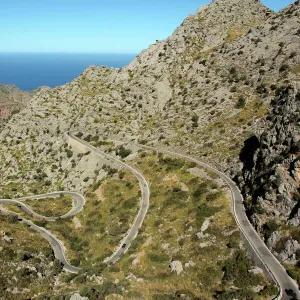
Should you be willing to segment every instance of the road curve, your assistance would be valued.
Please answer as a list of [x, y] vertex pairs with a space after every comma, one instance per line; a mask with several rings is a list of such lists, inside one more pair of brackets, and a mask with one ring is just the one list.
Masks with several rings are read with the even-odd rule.
[[[46, 194], [15, 199], [0, 199], [0, 204], [11, 204], [16, 205], [26, 213], [34, 217], [47, 221], [55, 221], [58, 219], [65, 219], [73, 216], [81, 211], [85, 204], [85, 198], [80, 194], [73, 192], [68, 192], [64, 191], [62, 192], [57, 192]], [[79, 142], [89, 149], [93, 151], [97, 154], [107, 159], [108, 159], [132, 172], [139, 182], [141, 191], [141, 199], [140, 208], [131, 228], [127, 232], [126, 236], [122, 239], [121, 243], [111, 256], [105, 259], [104, 263], [114, 263], [119, 260], [122, 255], [128, 250], [132, 241], [134, 240], [138, 233], [139, 228], [141, 227], [147, 212], [149, 206], [150, 190], [147, 182], [143, 175], [133, 168], [114, 157], [90, 145], [86, 142], [76, 137], [71, 132], [67, 132], [66, 136]], [[73, 208], [67, 213], [61, 216], [51, 217], [46, 217], [35, 212], [23, 202], [27, 200], [34, 200], [59, 197], [62, 194], [73, 197]], [[62, 243], [50, 232], [44, 228], [36, 225], [19, 214], [10, 211], [9, 214], [16, 215], [20, 221], [28, 225], [29, 227], [38, 232], [47, 240], [53, 249], [56, 258], [61, 261], [66, 271], [73, 273], [79, 273], [80, 268], [73, 266], [67, 261]]]
[[141, 227], [148, 210], [150, 199], [150, 191], [149, 186], [146, 180], [140, 172], [116, 158], [92, 146], [85, 141], [77, 137], [71, 132], [67, 132], [66, 134], [68, 138], [75, 140], [80, 143], [84, 145], [87, 149], [92, 151], [97, 154], [107, 159], [112, 160], [118, 165], [130, 171], [138, 180], [140, 185], [141, 193], [141, 201], [139, 211], [135, 218], [132, 226], [127, 233], [125, 237], [121, 242], [120, 246], [116, 250], [111, 256], [105, 259], [104, 263], [114, 263], [119, 260], [122, 255], [127, 251], [130, 246], [131, 242], [134, 240], [138, 233], [139, 228]]
[[[232, 194], [232, 203], [234, 216], [241, 232], [247, 240], [257, 257], [269, 272], [280, 289], [280, 293], [275, 299], [300, 299], [300, 295], [299, 290], [295, 282], [287, 275], [286, 271], [266, 246], [250, 223], [246, 215], [243, 203], [243, 198], [237, 186], [228, 176], [209, 165], [186, 155], [170, 151], [142, 145], [138, 145], [139, 147], [169, 154], [174, 155], [193, 162], [214, 172], [229, 186]], [[128, 249], [131, 243], [135, 238], [142, 224], [147, 212], [149, 205], [150, 192], [148, 183], [141, 173], [114, 157], [90, 145], [86, 142], [74, 136], [72, 132], [65, 133], [69, 138], [77, 141], [104, 158], [112, 160], [117, 164], [133, 173], [139, 182], [142, 194], [140, 208], [132, 226], [127, 233], [126, 237], [122, 241], [120, 245], [113, 254], [104, 261], [107, 263], [115, 263]], [[59, 217], [53, 217], [47, 218], [36, 213], [29, 207], [22, 202], [31, 199], [41, 199], [55, 197], [59, 196], [61, 193], [72, 196], [74, 200], [74, 206], [70, 212], [60, 217], [61, 218], [71, 217], [83, 209], [85, 201], [83, 196], [79, 194], [70, 192], [57, 192], [53, 193], [23, 198], [16, 200], [6, 199], [0, 200], [0, 204], [5, 203], [16, 204], [27, 213], [49, 221], [54, 221]], [[65, 257], [64, 249], [60, 241], [47, 230], [34, 224], [15, 213], [11, 213], [22, 218], [23, 222], [41, 234], [44, 238], [48, 240], [54, 251], [55, 257], [63, 263], [65, 270], [74, 273], [78, 273], [80, 269], [69, 264]], [[287, 291], [292, 291], [295, 296], [291, 298]]]
[[[60, 218], [67, 218], [72, 216], [80, 212], [83, 208], [85, 204], [85, 198], [81, 195], [75, 192], [71, 192], [61, 191], [62, 192], [57, 192], [46, 194], [21, 198], [17, 199], [0, 199], [0, 204], [11, 204], [16, 205], [26, 213], [32, 216], [43, 220], [50, 221], [54, 221]], [[28, 200], [34, 200], [38, 201], [39, 199], [54, 198], [59, 197], [61, 194], [73, 197], [73, 207], [67, 214], [57, 217], [46, 217], [34, 212], [30, 207], [22, 202]], [[22, 216], [16, 213], [10, 212], [8, 214], [16, 215], [20, 221], [39, 233], [48, 241], [52, 248], [54, 252], [55, 257], [63, 264], [65, 270], [72, 273], [79, 273], [80, 268], [71, 265], [66, 259], [65, 254], [64, 248], [61, 242], [50, 232], [44, 228], [36, 225]]]
[[[286, 300], [291, 299], [295, 300], [300, 298], [299, 288], [292, 278], [287, 275], [286, 271], [271, 252], [266, 246], [250, 223], [245, 211], [242, 194], [236, 185], [228, 176], [209, 165], [186, 155], [167, 150], [158, 149], [150, 146], [138, 145], [139, 147], [180, 157], [189, 161], [193, 162], [214, 172], [225, 182], [230, 189], [232, 194], [232, 199], [233, 213], [238, 226], [240, 230], [252, 248], [257, 257], [269, 272], [269, 273], [277, 284], [279, 288], [280, 292], [275, 299], [281, 299]], [[294, 292], [294, 298], [290, 295]], [[286, 294], [288, 290], [290, 293]]]
[[[51, 222], [51, 221], [55, 221], [58, 219], [65, 219], [73, 216], [77, 214], [84, 208], [85, 202], [85, 198], [80, 194], [73, 192], [69, 192], [64, 191], [60, 192], [57, 192], [46, 194], [15, 199], [0, 199], [0, 204], [11, 204], [16, 205], [26, 213], [31, 216], [40, 219]], [[31, 207], [25, 204], [26, 200], [34, 200], [38, 201], [39, 199], [56, 198], [60, 196], [62, 194], [65, 196], [71, 196], [73, 200], [73, 208], [67, 213], [61, 216], [53, 217], [47, 217], [37, 213], [32, 210]]]

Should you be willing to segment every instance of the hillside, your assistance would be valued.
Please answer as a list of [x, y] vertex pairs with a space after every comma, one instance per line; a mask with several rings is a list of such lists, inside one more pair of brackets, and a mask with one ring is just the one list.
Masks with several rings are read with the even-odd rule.
[[0, 84], [0, 123], [9, 118], [12, 114], [17, 112], [26, 106], [29, 102], [32, 97], [40, 88], [34, 91], [26, 92], [22, 91], [14, 85], [10, 85]]
[[[4, 184], [0, 186], [0, 198], [12, 198], [54, 191], [68, 190], [86, 194], [91, 192], [90, 201], [95, 201], [92, 189], [94, 184], [116, 179], [110, 171], [115, 167], [110, 161], [103, 161], [90, 152], [83, 153], [65, 143], [64, 133], [69, 130], [92, 133], [86, 139], [98, 146], [106, 146], [109, 153], [119, 153], [114, 140], [133, 141], [162, 148], [174, 149], [210, 163], [237, 180], [247, 199], [249, 213], [259, 232], [264, 235], [270, 220], [265, 216], [275, 209], [280, 211], [276, 225], [285, 226], [284, 243], [299, 224], [295, 217], [299, 218], [299, 200], [296, 191], [299, 186], [298, 150], [288, 155], [294, 159], [289, 163], [276, 161], [299, 141], [299, 116], [298, 105], [300, 66], [300, 6], [298, 1], [276, 14], [256, 0], [217, 0], [209, 5], [199, 8], [196, 13], [187, 17], [168, 39], [160, 41], [143, 51], [127, 66], [121, 69], [91, 66], [85, 70], [78, 78], [67, 84], [53, 89], [42, 89], [33, 96], [29, 104], [6, 123], [0, 134], [0, 179]], [[151, 230], [161, 224], [151, 224], [145, 230], [137, 246], [142, 256], [150, 235], [155, 241], [162, 241], [166, 235], [174, 243], [172, 234], [180, 234], [179, 239], [187, 233], [179, 226], [176, 233], [172, 232], [172, 216], [167, 216], [170, 220], [164, 225], [169, 227], [157, 237]], [[152, 256], [162, 246], [155, 243], [144, 251], [149, 254], [145, 260], [146, 282], [151, 282], [151, 261], [156, 264], [158, 276], [166, 280], [155, 284], [159, 294], [164, 290], [167, 277], [159, 262], [160, 258]], [[208, 299], [218, 292], [230, 299], [229, 281], [224, 282], [219, 269], [215, 269], [215, 281], [210, 283], [204, 292], [198, 285], [194, 293]], [[274, 163], [268, 172], [264, 173], [266, 165], [255, 163], [255, 168], [250, 170], [240, 154], [244, 146], [250, 145], [248, 140], [257, 142], [257, 148], [250, 150], [250, 160], [256, 161], [258, 155], [269, 155], [269, 148]], [[281, 197], [269, 197], [268, 190], [261, 191], [261, 187], [275, 171], [288, 182], [289, 188], [279, 188]], [[147, 165], [143, 165], [138, 152], [134, 149], [131, 163], [148, 172], [152, 181], [161, 184], [148, 168], [163, 160], [146, 152]], [[137, 281], [143, 272], [143, 268], [131, 266], [132, 261], [128, 257], [116, 267], [134, 272], [130, 280]], [[223, 240], [223, 246], [230, 242], [218, 234], [233, 225], [231, 220], [215, 213], [206, 217], [224, 218], [224, 227], [212, 229], [211, 234]], [[192, 197], [195, 190], [192, 179], [185, 174], [187, 166], [182, 165], [176, 176], [188, 187]], [[162, 195], [152, 194], [156, 202], [151, 213], [152, 218], [160, 213], [160, 207], [167, 199], [167, 193]], [[121, 288], [127, 289], [120, 270], [115, 269], [112, 273], [105, 270], [104, 275], [112, 281], [119, 280]], [[299, 249], [295, 246], [289, 253], [292, 265], [296, 266], [299, 261]], [[182, 260], [177, 243], [162, 260], [165, 264], [175, 253]], [[116, 243], [113, 239], [105, 241], [106, 249], [98, 255], [102, 257]], [[271, 203], [261, 216], [255, 211], [259, 205], [264, 206], [264, 200]], [[224, 249], [221, 265], [236, 255]], [[188, 216], [195, 207], [181, 208], [179, 218]], [[81, 278], [72, 283], [74, 291], [82, 286]], [[224, 196], [220, 194], [216, 204], [225, 207]], [[85, 263], [81, 253], [78, 258], [69, 248], [72, 258]], [[188, 290], [192, 291], [193, 279], [185, 281]], [[273, 130], [274, 134], [264, 142], [265, 134]], [[281, 108], [286, 112], [286, 119], [280, 120]], [[198, 249], [196, 254], [192, 253], [194, 261], [203, 250]], [[189, 252], [193, 246], [192, 239], [186, 245]], [[217, 189], [207, 182], [208, 191]], [[117, 189], [127, 189], [123, 181]], [[210, 288], [215, 284], [220, 288], [219, 292]], [[171, 185], [168, 189], [176, 194], [176, 188]], [[270, 233], [274, 239], [276, 232], [273, 227]], [[239, 240], [235, 244], [236, 251], [240, 248]], [[89, 210], [91, 220], [97, 217]], [[173, 285], [178, 284], [178, 278], [173, 278]], [[292, 243], [299, 241], [295, 234]], [[207, 176], [201, 172], [202, 182]], [[227, 193], [220, 186], [218, 192]], [[163, 174], [174, 179], [174, 174]], [[200, 274], [189, 273], [190, 278]], [[299, 276], [298, 270], [292, 267], [294, 272]], [[261, 277], [261, 284], [268, 285]], [[155, 192], [159, 192], [158, 186], [154, 186]], [[274, 242], [268, 245], [274, 250]], [[94, 263], [100, 264], [96, 256]], [[280, 136], [279, 132], [283, 131], [285, 136]], [[278, 253], [279, 258], [286, 259]]]

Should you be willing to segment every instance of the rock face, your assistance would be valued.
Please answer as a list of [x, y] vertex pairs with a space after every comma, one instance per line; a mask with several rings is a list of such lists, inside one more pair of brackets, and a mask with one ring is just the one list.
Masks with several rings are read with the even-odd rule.
[[[300, 221], [299, 217], [300, 201], [299, 193], [300, 173], [300, 163], [299, 159], [300, 149], [299, 119], [300, 95], [299, 90], [296, 85], [278, 91], [276, 98], [271, 102], [271, 106], [264, 125], [265, 129], [261, 135], [252, 137], [245, 141], [244, 146], [241, 152], [240, 156], [243, 166], [240, 176], [236, 178], [248, 203], [248, 210], [252, 220], [256, 228], [268, 238], [270, 230], [279, 229], [275, 224], [279, 225], [282, 222], [288, 225], [298, 227]], [[297, 251], [298, 242], [292, 240], [287, 242], [284, 248], [286, 248], [285, 254], [279, 256], [284, 260]], [[275, 230], [268, 239], [268, 243], [271, 248], [275, 246], [280, 240], [281, 236]], [[275, 221], [274, 225], [270, 227], [271, 221]]]

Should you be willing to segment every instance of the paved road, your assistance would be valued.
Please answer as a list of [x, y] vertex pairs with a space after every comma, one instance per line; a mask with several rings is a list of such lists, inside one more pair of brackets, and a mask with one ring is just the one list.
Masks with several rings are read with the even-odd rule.
[[[262, 262], [280, 288], [280, 294], [276, 299], [300, 299], [299, 289], [293, 280], [287, 275], [286, 271], [265, 245], [256, 232], [250, 223], [245, 212], [243, 202], [243, 198], [239, 190], [233, 181], [223, 173], [212, 167], [198, 160], [185, 155], [176, 153], [171, 151], [158, 149], [151, 147], [140, 145], [140, 147], [177, 156], [196, 163], [201, 166], [211, 170], [224, 180], [231, 190], [232, 194], [232, 201], [234, 216], [241, 231], [256, 254], [258, 259]], [[76, 137], [70, 132], [65, 133], [69, 138], [77, 141], [86, 146], [85, 147], [106, 158], [112, 160], [117, 164], [125, 168], [133, 173], [139, 182], [142, 194], [140, 209], [136, 217], [132, 226], [123, 240], [112, 256], [106, 259], [105, 262], [110, 263], [114, 263], [119, 260], [122, 255], [127, 251], [131, 243], [136, 237], [146, 215], [149, 205], [150, 192], [148, 184], [142, 174], [128, 165], [112, 156], [90, 145], [86, 142]], [[59, 240], [55, 238], [52, 234], [43, 228], [36, 226], [31, 222], [23, 218], [22, 222], [26, 223], [35, 230], [41, 233], [43, 237], [49, 241], [55, 253], [55, 257], [63, 263], [66, 270], [77, 274], [80, 269], [69, 264], [65, 258], [64, 250]], [[27, 206], [19, 200], [34, 199], [40, 199], [59, 196], [61, 192], [55, 193], [42, 195], [16, 200], [7, 200], [9, 199], [0, 200], [0, 203], [14, 203], [20, 204], [22, 209], [29, 214], [34, 214], [40, 217]], [[61, 217], [69, 217], [79, 212], [84, 206], [83, 196], [79, 194], [68, 192], [63, 192], [64, 194], [72, 196], [74, 200], [74, 206], [72, 210]], [[285, 291], [292, 291], [294, 298], [289, 296]], [[50, 221], [54, 221], [58, 218], [53, 217]]]
[[[63, 191], [65, 192], [57, 192], [46, 194], [16, 199], [0, 199], [0, 204], [13, 204], [18, 206], [26, 213], [32, 216], [48, 221], [55, 221], [58, 219], [64, 219], [73, 216], [81, 211], [85, 204], [85, 198], [81, 195], [77, 193]], [[105, 263], [114, 263], [119, 260], [122, 255], [128, 250], [132, 241], [134, 240], [138, 233], [139, 228], [141, 227], [147, 212], [149, 205], [150, 191], [146, 180], [143, 175], [133, 168], [114, 157], [92, 146], [83, 140], [79, 139], [70, 132], [65, 133], [71, 139], [76, 140], [85, 146], [86, 148], [91, 150], [105, 158], [108, 159], [132, 172], [139, 182], [141, 191], [141, 202], [139, 211], [134, 221], [132, 226], [129, 230], [119, 246], [111, 256], [105, 259]], [[73, 207], [67, 214], [57, 217], [46, 217], [35, 212], [27, 205], [23, 202], [27, 200], [34, 200], [59, 197], [62, 193], [67, 196], [72, 196], [73, 200]], [[60, 241], [51, 233], [44, 228], [38, 226], [16, 213], [10, 212], [9, 213], [17, 216], [23, 222], [39, 233], [49, 242], [53, 249], [56, 258], [62, 262], [66, 271], [73, 273], [78, 273], [81, 269], [71, 265], [66, 258], [64, 248]]]
[[[57, 192], [46, 194], [16, 199], [4, 199], [0, 200], [0, 205], [1, 203], [6, 204], [12, 204], [16, 205], [26, 213], [33, 217], [47, 221], [55, 221], [58, 219], [65, 219], [73, 216], [77, 214], [84, 208], [85, 202], [85, 198], [80, 194], [73, 192], [69, 192], [63, 191], [65, 192]], [[37, 201], [41, 199], [54, 198], [60, 197], [61, 193], [65, 196], [71, 196], [73, 200], [73, 206], [71, 210], [67, 213], [63, 215], [55, 217], [47, 217], [37, 213], [33, 211], [31, 207], [25, 204], [26, 200], [35, 200]]]
[[141, 193], [141, 199], [140, 208], [138, 213], [134, 221], [132, 226], [127, 233], [124, 239], [122, 240], [120, 245], [113, 254], [113, 255], [105, 259], [105, 263], [114, 263], [119, 260], [122, 255], [127, 251], [130, 246], [131, 242], [134, 240], [138, 233], [139, 228], [141, 227], [147, 212], [148, 211], [150, 194], [149, 186], [146, 180], [141, 173], [140, 173], [135, 169], [116, 158], [92, 146], [85, 141], [77, 137], [71, 132], [67, 132], [66, 135], [70, 138], [75, 140], [85, 145], [86, 148], [103, 157], [109, 160], [111, 160], [118, 165], [130, 171], [138, 180], [140, 185]]
[[[77, 193], [71, 192], [61, 191], [63, 192], [57, 192], [46, 194], [21, 198], [17, 200], [13, 199], [0, 199], [0, 204], [13, 204], [18, 206], [26, 213], [32, 216], [48, 221], [54, 221], [60, 218], [67, 218], [73, 216], [78, 213], [82, 210], [85, 204], [85, 198], [81, 195]], [[67, 214], [57, 217], [46, 217], [34, 212], [30, 207], [23, 202], [27, 200], [36, 200], [50, 198], [56, 198], [60, 196], [62, 193], [66, 196], [71, 196], [73, 199], [73, 207]], [[71, 265], [66, 259], [63, 245], [61, 243], [54, 235], [44, 228], [36, 225], [22, 216], [16, 213], [10, 212], [8, 213], [15, 215], [24, 223], [34, 230], [38, 232], [48, 241], [52, 248], [55, 256], [58, 260], [62, 262], [65, 270], [72, 273], [78, 273], [80, 269]]]
[[[274, 280], [280, 288], [280, 293], [275, 299], [300, 299], [299, 289], [296, 283], [288, 275], [286, 271], [266, 246], [248, 220], [243, 203], [243, 198], [240, 191], [236, 185], [228, 176], [209, 165], [191, 157], [171, 151], [158, 149], [148, 146], [138, 145], [141, 147], [147, 149], [174, 155], [193, 162], [214, 172], [228, 185], [232, 193], [232, 199], [233, 213], [240, 230], [248, 241], [254, 252], [256, 253], [257, 257], [267, 269]], [[295, 294], [294, 298], [287, 294], [288, 290]]]

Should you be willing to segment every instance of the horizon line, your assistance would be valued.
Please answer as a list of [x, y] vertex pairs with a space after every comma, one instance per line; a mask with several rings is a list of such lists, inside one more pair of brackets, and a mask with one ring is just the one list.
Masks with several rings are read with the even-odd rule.
[[30, 52], [26, 51], [22, 52], [18, 52], [10, 51], [12, 52], [6, 51], [0, 51], [0, 54], [95, 54], [100, 55], [98, 54], [121, 55], [136, 55], [140, 52], [71, 52], [65, 51], [67, 52], [62, 51], [48, 52], [40, 51], [42, 52], [34, 51]]

